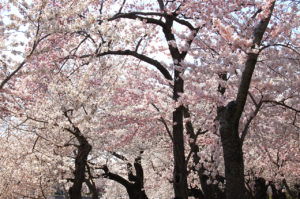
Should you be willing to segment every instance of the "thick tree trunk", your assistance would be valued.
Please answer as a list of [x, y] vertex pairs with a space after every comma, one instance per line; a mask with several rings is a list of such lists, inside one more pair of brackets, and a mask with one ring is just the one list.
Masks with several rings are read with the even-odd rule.
[[272, 199], [286, 199], [286, 197], [285, 193], [282, 192], [282, 189], [278, 190], [276, 188], [275, 184], [272, 182], [270, 182], [270, 184], [272, 191]]
[[[208, 176], [204, 174], [204, 170], [203, 168], [200, 176], [200, 170], [198, 174], [200, 179], [201, 187], [203, 191], [204, 195], [204, 199], [225, 199], [225, 192], [224, 192], [219, 188], [218, 184], [207, 184]], [[218, 177], [217, 178], [216, 180], [218, 180]], [[219, 177], [220, 178], [220, 175]], [[221, 181], [220, 179], [219, 180]]]
[[[239, 122], [245, 106], [250, 85], [253, 73], [256, 65], [259, 52], [249, 52], [242, 75], [237, 95], [236, 100], [228, 103], [226, 107], [218, 107], [218, 119], [220, 123], [220, 128], [221, 140], [223, 148], [224, 160], [225, 164], [226, 192], [226, 199], [243, 199], [247, 196], [245, 195], [244, 174], [243, 151], [242, 149], [243, 141], [239, 136]], [[265, 18], [261, 20], [254, 30], [253, 35], [254, 36], [252, 50], [257, 46], [260, 46], [264, 34], [271, 18], [275, 3], [275, 0], [274, 1], [269, 8], [269, 15]], [[244, 131], [242, 137], [244, 138], [247, 131]]]
[[78, 148], [78, 152], [76, 156], [75, 163], [75, 167], [73, 184], [72, 186], [69, 190], [70, 199], [82, 199], [81, 193], [82, 187], [83, 182], [84, 184], [85, 178], [85, 174], [86, 168], [85, 170], [87, 163], [87, 159], [88, 155], [92, 148], [91, 146], [85, 138], [81, 135], [80, 134], [79, 129], [76, 128], [75, 131], [76, 137], [80, 144]]
[[[188, 197], [187, 173], [185, 160], [185, 156], [183, 128], [183, 118], [184, 108], [181, 104], [181, 106], [177, 107], [173, 113], [173, 148], [174, 162], [173, 185], [175, 195], [175, 199], [187, 199]], [[184, 83], [183, 79], [180, 76], [180, 72], [176, 70], [175, 69], [174, 88], [173, 92], [174, 97], [173, 97], [176, 102], [179, 97], [179, 93], [183, 93], [183, 89]]]
[[[245, 198], [244, 174], [243, 154], [242, 149], [242, 143], [236, 140], [235, 142], [234, 139], [227, 139], [222, 142], [224, 158], [225, 165], [226, 191], [226, 198], [231, 199], [238, 199]], [[232, 133], [228, 131], [224, 131], [220, 134], [224, 136], [230, 134], [228, 133]]]
[[[132, 171], [132, 166], [130, 163], [127, 165], [128, 171], [128, 180], [125, 179], [117, 174], [111, 173], [106, 165], [102, 168], [104, 172], [103, 177], [113, 180], [117, 182], [125, 187], [127, 192], [130, 199], [148, 199], [148, 198], [145, 192], [144, 185], [144, 178], [143, 169], [141, 163], [141, 155], [135, 159], [134, 166], [136, 172], [135, 176]], [[117, 156], [123, 160], [127, 160], [125, 157], [118, 155]], [[143, 153], [142, 151], [141, 154]]]
[[220, 131], [224, 157], [225, 167], [225, 173], [226, 183], [225, 187], [226, 191], [226, 199], [245, 199], [244, 171], [243, 154], [242, 147], [242, 143], [239, 137], [238, 130], [238, 123], [233, 121], [232, 118], [235, 111], [236, 104], [235, 101], [231, 101], [225, 108], [220, 108], [218, 112], [220, 124]]
[[254, 198], [255, 199], [268, 199], [267, 191], [268, 187], [266, 186], [266, 182], [263, 178], [259, 178], [255, 180], [255, 188], [254, 193], [255, 191]]
[[[134, 183], [127, 187], [126, 188], [130, 199], [148, 199], [148, 198], [145, 192], [144, 185], [144, 176], [143, 169], [141, 163], [141, 155], [135, 159], [134, 166], [136, 172], [136, 176], [131, 173], [129, 175], [129, 180], [135, 181], [134, 182]], [[143, 153], [142, 151], [141, 153]]]
[[[186, 168], [185, 155], [184, 141], [183, 126], [183, 120], [184, 108], [181, 104], [181, 106], [177, 107], [173, 113], [173, 149], [174, 161], [173, 182], [173, 186], [175, 195], [175, 199], [187, 199], [188, 197], [187, 172]], [[175, 68], [174, 71], [174, 78], [173, 97], [174, 101], [178, 102], [179, 95], [184, 92], [184, 82], [180, 75], [182, 73]], [[173, 18], [174, 17], [166, 14], [165, 17], [166, 21], [163, 27], [163, 31], [166, 39], [168, 42], [172, 41], [176, 41], [174, 34], [172, 32]], [[168, 44], [171, 55], [173, 60], [177, 67], [181, 67], [180, 64], [181, 61], [185, 59], [186, 53], [181, 54], [179, 51], [177, 46], [175, 47], [172, 45]]]
[[127, 191], [130, 199], [148, 199], [148, 198], [144, 190], [142, 190], [139, 186], [132, 184], [126, 188]]
[[178, 199], [187, 199], [188, 195], [187, 190], [187, 175], [185, 165], [184, 144], [183, 130], [182, 107], [178, 107], [173, 114], [173, 120], [175, 124], [173, 126], [173, 146], [174, 164], [173, 185], [175, 193], [175, 198]]

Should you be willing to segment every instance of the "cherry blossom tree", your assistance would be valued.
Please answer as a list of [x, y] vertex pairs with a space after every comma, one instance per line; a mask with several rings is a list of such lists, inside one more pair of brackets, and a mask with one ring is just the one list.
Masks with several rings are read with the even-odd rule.
[[[125, 147], [137, 134], [136, 143], [141, 142], [137, 139], [144, 139], [155, 136], [162, 126], [157, 125], [157, 112], [151, 105], [147, 98], [149, 96], [153, 97], [158, 87], [150, 82], [154, 80], [149, 77], [148, 94], [144, 96], [144, 92], [133, 90], [135, 85], [132, 81], [136, 74], [129, 77], [125, 71], [121, 73], [118, 65], [113, 67], [108, 65], [101, 67], [96, 63], [91, 63], [86, 66], [82, 65], [81, 59], [78, 63], [68, 60], [76, 66], [73, 72], [74, 66], [67, 66], [57, 74], [50, 64], [39, 73], [33, 73], [17, 83], [20, 89], [18, 94], [23, 96], [23, 90], [27, 91], [28, 99], [24, 100], [28, 103], [24, 106], [25, 112], [19, 119], [24, 121], [29, 127], [28, 131], [32, 131], [37, 140], [34, 149], [38, 151], [45, 145], [53, 149], [47, 149], [47, 156], [51, 157], [51, 162], [58, 165], [62, 164], [69, 165], [69, 169], [60, 169], [57, 173], [62, 180], [70, 181], [69, 188], [70, 198], [80, 197], [84, 182], [93, 193], [97, 194], [93, 180], [102, 176], [111, 177], [111, 173], [101, 159], [108, 153], [116, 154], [115, 151], [129, 153], [130, 150], [136, 152], [140, 144], [134, 144], [130, 147]], [[131, 172], [128, 179], [135, 182], [132, 186], [129, 181], [125, 184], [130, 197], [136, 198], [135, 193], [138, 189], [144, 193], [143, 176], [138, 175], [138, 180]], [[39, 70], [39, 64], [35, 59], [27, 70]], [[138, 162], [139, 155], [134, 164], [138, 171], [143, 171]], [[94, 173], [98, 168], [102, 168], [103, 174]], [[143, 79], [145, 85], [142, 89], [147, 89], [146, 78]], [[126, 67], [129, 72], [136, 71], [135, 67], [129, 71], [130, 67]], [[118, 178], [110, 178], [117, 181], [123, 177], [119, 176]], [[141, 149], [145, 149], [147, 143], [144, 143]], [[66, 157], [62, 162], [59, 157]], [[36, 154], [37, 157], [45, 154]], [[105, 59], [101, 62], [104, 66]], [[37, 61], [41, 58], [36, 56]], [[48, 59], [50, 63], [54, 60]], [[141, 104], [144, 100], [145, 105]], [[131, 100], [127, 101], [130, 96]]]
[[[260, 167], [252, 163], [253, 159], [265, 157], [266, 162], [260, 161], [259, 165], [264, 169], [263, 177], [271, 180], [273, 174], [267, 171], [271, 168], [276, 172], [276, 178], [288, 179], [297, 173], [298, 161], [291, 161], [291, 151], [299, 153], [295, 148], [297, 144], [295, 136], [299, 127], [299, 78], [298, 25], [299, 6], [297, 1], [195, 1], [104, 1], [72, 1], [33, 1], [32, 5], [13, 3], [28, 9], [26, 20], [34, 21], [36, 33], [30, 40], [33, 45], [24, 63], [14, 66], [10, 66], [12, 73], [3, 76], [0, 89], [10, 83], [18, 100], [7, 102], [18, 106], [10, 107], [10, 113], [25, 112], [18, 115], [18, 120], [30, 125], [25, 129], [31, 131], [39, 140], [49, 144], [54, 153], [49, 153], [49, 157], [66, 157], [64, 164], [74, 162], [67, 174], [70, 198], [81, 198], [81, 191], [84, 183], [93, 188], [93, 172], [89, 173], [89, 169], [102, 169], [104, 177], [120, 177], [129, 194], [129, 181], [140, 190], [145, 199], [147, 192], [142, 190], [150, 176], [144, 175], [137, 160], [144, 159], [139, 152], [150, 148], [159, 147], [157, 139], [161, 139], [173, 150], [165, 158], [173, 158], [172, 184], [175, 198], [187, 199], [189, 195], [198, 198], [222, 198], [224, 188], [228, 199], [246, 197], [245, 178], [245, 171]], [[121, 175], [110, 172], [110, 168], [100, 160], [105, 154], [117, 152], [128, 165], [137, 164], [135, 175], [127, 171], [128, 181]], [[18, 78], [14, 78], [26, 64], [26, 69]], [[7, 64], [3, 62], [3, 73]], [[283, 142], [282, 136], [289, 138]], [[149, 169], [149, 164], [142, 167]]]
[[[224, 154], [227, 198], [243, 198], [245, 193], [244, 182], [244, 170], [242, 145], [252, 119], [258, 112], [261, 106], [254, 100], [257, 109], [245, 124], [239, 124], [245, 119], [241, 120], [245, 107], [252, 77], [258, 59], [258, 55], [268, 51], [268, 47], [277, 46], [285, 47], [297, 54], [294, 47], [295, 33], [282, 34], [281, 37], [285, 37], [294, 44], [275, 44], [278, 36], [274, 33], [274, 25], [287, 17], [283, 15], [284, 9], [291, 9], [289, 17], [294, 18], [297, 5], [286, 4], [279, 2], [280, 6], [274, 12], [275, 1], [261, 2], [257, 4], [258, 8], [253, 3], [242, 2], [237, 5], [229, 3], [224, 4], [215, 2], [207, 3], [200, 8], [201, 3], [195, 2], [168, 2], [158, 1], [158, 5], [151, 7], [154, 12], [139, 12], [145, 5], [130, 6], [124, 3], [119, 11], [111, 17], [107, 18], [107, 21], [114, 21], [118, 19], [123, 23], [128, 19], [138, 19], [149, 25], [160, 27], [168, 45], [167, 50], [173, 65], [173, 78], [169, 73], [168, 69], [155, 60], [147, 56], [129, 48], [113, 49], [98, 54], [98, 56], [111, 55], [129, 55], [137, 58], [156, 67], [168, 81], [174, 79], [173, 85], [173, 99], [180, 102], [173, 114], [173, 130], [172, 134], [174, 158], [174, 187], [175, 197], [182, 198], [187, 198], [187, 176], [185, 157], [183, 127], [184, 110], [188, 109], [184, 105], [184, 95], [182, 95], [185, 81], [183, 71], [190, 66], [184, 63], [185, 58], [193, 45], [201, 47], [199, 51], [208, 50], [217, 58], [206, 57], [208, 65], [214, 63], [217, 68], [209, 67], [213, 74], [217, 74], [221, 81], [227, 80], [228, 76], [232, 76], [233, 81], [238, 81], [231, 90], [226, 92], [226, 99], [228, 104], [221, 104], [222, 97], [217, 100], [218, 113], [216, 117], [220, 126], [220, 131]], [[274, 20], [271, 24], [273, 28], [267, 29], [273, 14], [280, 19]], [[224, 94], [226, 88], [219, 84], [220, 95]], [[224, 6], [229, 8], [222, 12], [214, 7]], [[183, 31], [176, 31], [174, 24], [182, 27]], [[212, 21], [203, 20], [204, 16], [211, 16]], [[202, 41], [204, 37], [199, 35], [208, 34], [207, 40]], [[232, 60], [238, 60], [239, 65], [233, 65]], [[296, 24], [292, 24], [289, 30], [293, 30]], [[208, 41], [213, 42], [213, 47], [206, 43]], [[219, 95], [215, 92], [210, 97], [216, 97]], [[267, 39], [263, 40], [264, 34], [268, 34]], [[234, 71], [243, 74], [235, 76]], [[199, 19], [195, 22], [191, 22], [191, 19]], [[216, 30], [216, 34], [212, 34], [212, 30]], [[220, 65], [224, 65], [224, 69], [220, 69]], [[226, 47], [219, 46], [222, 42]], [[230, 57], [224, 61], [225, 56]], [[252, 11], [246, 14], [246, 10]], [[195, 38], [197, 32], [199, 36]], [[222, 21], [219, 16], [223, 17]]]

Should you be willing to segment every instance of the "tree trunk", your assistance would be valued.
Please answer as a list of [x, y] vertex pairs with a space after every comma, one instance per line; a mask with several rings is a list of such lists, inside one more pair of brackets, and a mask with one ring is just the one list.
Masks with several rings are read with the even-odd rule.
[[255, 180], [255, 191], [254, 189], [255, 194], [254, 198], [257, 199], [268, 199], [267, 191], [268, 187], [266, 186], [266, 182], [263, 178], [259, 178]]
[[[226, 191], [226, 198], [229, 199], [240, 199], [245, 198], [244, 174], [244, 167], [243, 158], [242, 145], [240, 141], [238, 140], [232, 139], [228, 138], [230, 139], [224, 139], [222, 142], [224, 158], [225, 165]], [[221, 132], [221, 136], [222, 136], [226, 137], [229, 133], [233, 133], [229, 131], [227, 131], [226, 130]]]
[[[173, 182], [173, 186], [175, 195], [175, 199], [188, 199], [187, 171], [186, 169], [185, 154], [184, 142], [183, 125], [183, 120], [184, 108], [182, 104], [181, 106], [177, 107], [173, 113], [173, 151], [174, 161]], [[173, 99], [176, 103], [181, 94], [184, 93], [184, 80], [180, 77], [181, 72], [175, 68], [174, 71], [174, 78]], [[164, 27], [163, 25], [163, 30], [165, 37], [168, 42], [172, 41], [176, 41], [174, 34], [172, 32], [172, 27], [174, 20], [172, 16], [166, 14], [165, 17], [166, 21]], [[177, 46], [175, 47], [169, 44], [168, 43], [169, 48], [173, 61], [176, 66], [180, 68], [180, 62], [185, 59], [186, 53], [181, 54], [179, 51]], [[175, 63], [175, 59], [177, 63]]]
[[[236, 100], [228, 103], [226, 107], [218, 107], [218, 119], [220, 123], [220, 128], [221, 140], [223, 148], [223, 152], [225, 165], [226, 191], [226, 199], [243, 199], [246, 197], [245, 192], [246, 191], [244, 183], [244, 172], [243, 153], [242, 149], [243, 141], [239, 136], [239, 122], [245, 106], [250, 85], [253, 73], [256, 65], [259, 52], [249, 52], [242, 75], [237, 95]], [[274, 0], [269, 8], [269, 12], [267, 17], [261, 20], [254, 30], [253, 35], [254, 36], [252, 49], [259, 45], [260, 47], [262, 39], [270, 20], [275, 4], [275, 0]], [[242, 139], [246, 136], [246, 131], [242, 134]]]
[[[181, 106], [177, 107], [173, 113], [173, 147], [174, 165], [173, 182], [173, 186], [175, 194], [175, 199], [187, 199], [188, 197], [187, 173], [185, 160], [185, 156], [183, 128], [183, 114], [184, 108], [181, 104]], [[176, 70], [175, 69], [173, 97], [175, 101], [177, 101], [179, 97], [179, 93], [183, 93], [184, 82], [183, 80], [180, 76], [180, 72]]]
[[176, 199], [187, 199], [188, 195], [187, 190], [187, 174], [185, 166], [184, 144], [183, 128], [182, 121], [183, 123], [182, 112], [182, 108], [184, 107], [178, 107], [173, 114], [173, 120], [175, 124], [173, 126], [173, 147], [174, 163], [173, 184]]
[[275, 184], [272, 182], [270, 182], [270, 184], [272, 191], [272, 199], [286, 199], [286, 197], [285, 193], [282, 192], [282, 189], [277, 190]]
[[70, 199], [82, 199], [81, 193], [82, 187], [83, 182], [84, 184], [85, 178], [85, 170], [87, 163], [87, 159], [88, 155], [92, 148], [91, 146], [85, 138], [81, 134], [80, 136], [80, 132], [78, 128], [76, 128], [74, 133], [76, 137], [80, 144], [78, 148], [78, 152], [76, 156], [75, 163], [75, 167], [73, 184], [71, 188], [69, 190]]
[[[118, 175], [110, 172], [107, 166], [105, 164], [102, 168], [104, 172], [103, 177], [113, 180], [117, 182], [125, 187], [127, 192], [130, 199], [148, 199], [148, 198], [145, 192], [144, 185], [144, 177], [143, 170], [141, 162], [141, 155], [144, 151], [141, 151], [139, 156], [135, 159], [134, 166], [136, 172], [135, 176], [132, 171], [132, 166], [129, 162], [127, 165], [128, 173], [128, 180], [127, 180], [121, 176]], [[122, 159], [123, 160], [128, 160], [124, 157], [122, 157], [118, 155], [118, 157]]]
[[235, 109], [236, 105], [235, 101], [231, 101], [226, 107], [219, 108], [218, 112], [220, 124], [220, 131], [224, 157], [225, 167], [225, 173], [226, 183], [225, 187], [226, 191], [226, 199], [241, 199], [245, 198], [244, 172], [243, 154], [242, 147], [242, 143], [239, 137], [238, 130], [238, 123], [232, 120], [233, 114], [235, 113]]
[[99, 196], [98, 191], [95, 184], [91, 179], [91, 182], [88, 178], [85, 182], [89, 189], [89, 191], [92, 195], [92, 199], [99, 199]]
[[130, 199], [148, 199], [148, 198], [143, 188], [142, 190], [141, 187], [137, 185], [133, 184], [129, 185], [131, 186], [126, 187], [126, 189]]
[[[148, 199], [144, 189], [144, 178], [143, 169], [141, 163], [141, 155], [135, 159], [134, 166], [136, 173], [136, 175], [133, 175], [132, 173], [128, 176], [135, 182], [132, 184], [129, 185], [131, 186], [126, 187], [130, 199]], [[142, 151], [141, 153], [143, 153]], [[131, 176], [133, 177], [130, 177]]]

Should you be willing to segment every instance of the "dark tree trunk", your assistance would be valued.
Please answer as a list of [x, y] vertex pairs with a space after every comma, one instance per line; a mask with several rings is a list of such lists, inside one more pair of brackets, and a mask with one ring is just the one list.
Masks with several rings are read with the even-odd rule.
[[255, 180], [255, 184], [254, 197], [256, 199], [268, 199], [267, 190], [268, 187], [266, 186], [266, 182], [263, 178], [259, 178]]
[[141, 163], [141, 156], [139, 156], [135, 159], [134, 166], [136, 172], [136, 176], [135, 174], [134, 176], [130, 170], [129, 176], [129, 180], [133, 181], [135, 183], [131, 183], [130, 186], [126, 187], [130, 199], [148, 199], [144, 189], [144, 181], [143, 183], [144, 178], [143, 169]]
[[[173, 182], [173, 186], [176, 199], [187, 199], [188, 197], [187, 172], [186, 168], [185, 155], [184, 141], [183, 126], [183, 114], [184, 108], [181, 104], [181, 106], [177, 107], [173, 113], [173, 151], [174, 161]], [[174, 71], [174, 80], [173, 97], [174, 101], [178, 101], [179, 95], [184, 92], [184, 82], [180, 75], [182, 73], [175, 68]], [[167, 41], [176, 41], [175, 37], [172, 33], [173, 17], [166, 15], [165, 17], [166, 21], [165, 25], [163, 29], [164, 34]], [[175, 60], [179, 63], [183, 60], [186, 54], [180, 54], [178, 48], [171, 45], [169, 45], [169, 49], [173, 60]], [[176, 63], [176, 67], [181, 67], [180, 64], [177, 64]]]
[[[106, 165], [102, 168], [104, 172], [103, 177], [113, 180], [119, 183], [125, 187], [127, 191], [128, 195], [130, 199], [148, 199], [144, 189], [144, 181], [143, 183], [144, 178], [143, 169], [141, 163], [141, 155], [135, 159], [134, 166], [136, 172], [135, 176], [132, 171], [132, 166], [129, 162], [127, 166], [128, 172], [128, 180], [125, 179], [117, 174], [111, 173]], [[115, 153], [114, 153], [117, 157], [123, 160], [127, 160], [126, 158], [122, 156]], [[143, 153], [142, 151], [141, 154]]]
[[[202, 171], [202, 173], [200, 177], [201, 187], [204, 193], [204, 198], [207, 199], [226, 199], [225, 194], [218, 186], [218, 184], [207, 184], [208, 176], [204, 175]], [[220, 181], [217, 179], [216, 179], [216, 180]]]
[[225, 184], [226, 192], [226, 199], [240, 199], [245, 198], [244, 173], [243, 153], [242, 148], [242, 143], [240, 140], [238, 132], [238, 123], [233, 121], [233, 116], [235, 112], [236, 106], [235, 101], [231, 101], [226, 107], [219, 108], [218, 112], [220, 124], [220, 131], [223, 149], [224, 160], [225, 164], [225, 170], [226, 186]]
[[[239, 136], [239, 122], [245, 106], [251, 81], [252, 77], [257, 61], [259, 53], [249, 52], [242, 75], [237, 95], [236, 100], [228, 103], [226, 107], [218, 107], [218, 118], [220, 125], [221, 143], [222, 141], [224, 160], [225, 164], [226, 192], [226, 199], [244, 199], [246, 196], [246, 191], [244, 183], [244, 173], [243, 152], [242, 148], [244, 137], [246, 136], [247, 130], [243, 131], [241, 136], [242, 140]], [[264, 34], [271, 18], [275, 3], [275, 0], [269, 8], [269, 15], [265, 18], [261, 20], [254, 30], [253, 35], [254, 36], [252, 50], [256, 46], [260, 46]], [[221, 89], [220, 92], [224, 92]]]
[[139, 186], [137, 185], [132, 184], [126, 188], [127, 191], [130, 199], [148, 199], [148, 198], [144, 190], [141, 190]]
[[286, 197], [285, 193], [282, 192], [282, 189], [277, 190], [273, 182], [270, 182], [270, 184], [272, 191], [272, 199], [286, 199]]
[[174, 121], [173, 130], [173, 146], [174, 164], [173, 185], [175, 193], [176, 198], [181, 199], [187, 199], [188, 195], [187, 190], [187, 174], [185, 166], [184, 144], [183, 129], [183, 115], [182, 111], [183, 107], [182, 106], [177, 108], [173, 114], [173, 123]]
[[[183, 126], [183, 106], [179, 106], [181, 107], [177, 107], [173, 113], [173, 148], [174, 164], [173, 185], [175, 194], [175, 198], [180, 199], [186, 199], [188, 198], [187, 185], [187, 172], [186, 168], [184, 143]], [[178, 97], [178, 94], [183, 92], [183, 81], [179, 76], [179, 72], [175, 70], [175, 74], [174, 97], [177, 102]]]
[[78, 152], [75, 159], [75, 167], [73, 184], [72, 186], [69, 190], [70, 199], [82, 199], [81, 192], [82, 189], [82, 185], [85, 181], [85, 174], [87, 162], [88, 155], [92, 148], [84, 136], [82, 136], [78, 128], [74, 128], [76, 129], [73, 132], [73, 133], [80, 144], [78, 147]]
[[99, 199], [99, 196], [98, 191], [95, 184], [92, 180], [88, 180], [88, 178], [85, 182], [88, 187], [90, 192], [92, 195], [92, 199]]

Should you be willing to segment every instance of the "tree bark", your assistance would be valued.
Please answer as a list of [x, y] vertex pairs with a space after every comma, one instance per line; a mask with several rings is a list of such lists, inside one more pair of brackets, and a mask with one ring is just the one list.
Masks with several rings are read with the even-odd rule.
[[234, 100], [225, 107], [219, 109], [218, 114], [220, 117], [220, 131], [223, 149], [224, 159], [225, 164], [226, 192], [226, 199], [240, 199], [245, 198], [244, 173], [243, 153], [242, 148], [242, 143], [240, 140], [238, 132], [238, 123], [233, 121], [232, 118], [235, 112], [236, 104]]
[[[141, 155], [135, 159], [134, 166], [136, 172], [135, 176], [132, 172], [132, 166], [130, 163], [127, 165], [128, 173], [128, 180], [125, 179], [117, 174], [111, 173], [106, 165], [102, 168], [104, 172], [103, 177], [113, 180], [117, 182], [125, 187], [127, 192], [130, 199], [148, 199], [144, 189], [144, 181], [143, 183], [144, 178], [143, 169], [141, 163]], [[141, 154], [143, 153], [142, 151]]]
[[82, 199], [81, 193], [82, 187], [83, 182], [84, 184], [85, 178], [85, 174], [87, 162], [88, 155], [92, 148], [92, 147], [88, 142], [84, 136], [82, 136], [78, 128], [74, 128], [76, 129], [73, 132], [73, 133], [78, 141], [79, 141], [78, 152], [75, 159], [75, 167], [73, 184], [71, 188], [69, 190], [70, 199]]
[[282, 192], [282, 189], [277, 190], [275, 184], [272, 182], [270, 182], [270, 184], [272, 191], [272, 199], [286, 199], [286, 197], [285, 193]]
[[[236, 100], [229, 103], [224, 107], [219, 107], [217, 119], [219, 120], [220, 125], [221, 143], [222, 141], [224, 159], [225, 165], [225, 173], [226, 183], [225, 187], [226, 191], [226, 199], [244, 199], [246, 196], [245, 192], [246, 192], [244, 181], [244, 171], [243, 152], [242, 148], [243, 142], [239, 135], [239, 122], [245, 106], [250, 85], [252, 77], [257, 61], [259, 50], [257, 49], [258, 52], [249, 52], [242, 75], [237, 95]], [[252, 50], [261, 44], [262, 39], [270, 20], [275, 5], [275, 1], [269, 6], [269, 13], [267, 17], [261, 20], [254, 30], [253, 35], [254, 36], [253, 41]], [[242, 137], [246, 137], [243, 134]]]
[[[187, 174], [184, 150], [185, 152], [184, 146], [183, 123], [183, 108], [182, 104], [179, 108], [178, 106], [173, 113], [173, 150], [174, 162], [173, 185], [176, 199], [186, 199], [188, 198], [187, 181]], [[183, 91], [183, 81], [179, 76], [179, 72], [175, 71], [174, 95], [174, 99], [177, 101], [178, 97], [178, 93], [182, 93]]]
[[254, 193], [255, 191], [254, 198], [255, 199], [268, 199], [267, 191], [268, 187], [266, 186], [266, 182], [263, 178], [259, 178], [255, 180], [255, 188]]
[[99, 199], [99, 195], [94, 182], [91, 182], [88, 178], [85, 182], [88, 187], [90, 192], [92, 195], [92, 199]]
[[[175, 199], [187, 199], [188, 197], [187, 172], [186, 168], [185, 155], [184, 138], [183, 129], [183, 124], [184, 108], [182, 104], [181, 106], [177, 107], [173, 113], [173, 151], [174, 161], [173, 182], [173, 186], [175, 195]], [[174, 71], [174, 80], [173, 97], [174, 101], [178, 101], [179, 96], [184, 92], [184, 80], [180, 77], [181, 72], [175, 68]], [[172, 17], [168, 15], [165, 16], [166, 22], [164, 28], [163, 26], [163, 31], [166, 39], [168, 42], [172, 41], [176, 41], [175, 37], [172, 33], [172, 29], [173, 21]], [[169, 48], [172, 58], [175, 64], [175, 59], [179, 64], [175, 67], [181, 67], [180, 63], [184, 58], [186, 54], [180, 54], [178, 48], [173, 46], [169, 44]]]
[[179, 106], [173, 113], [173, 123], [174, 121], [173, 130], [173, 147], [174, 163], [173, 184], [176, 199], [187, 199], [188, 195], [187, 190], [187, 174], [185, 166], [184, 144], [183, 129], [182, 106]]

